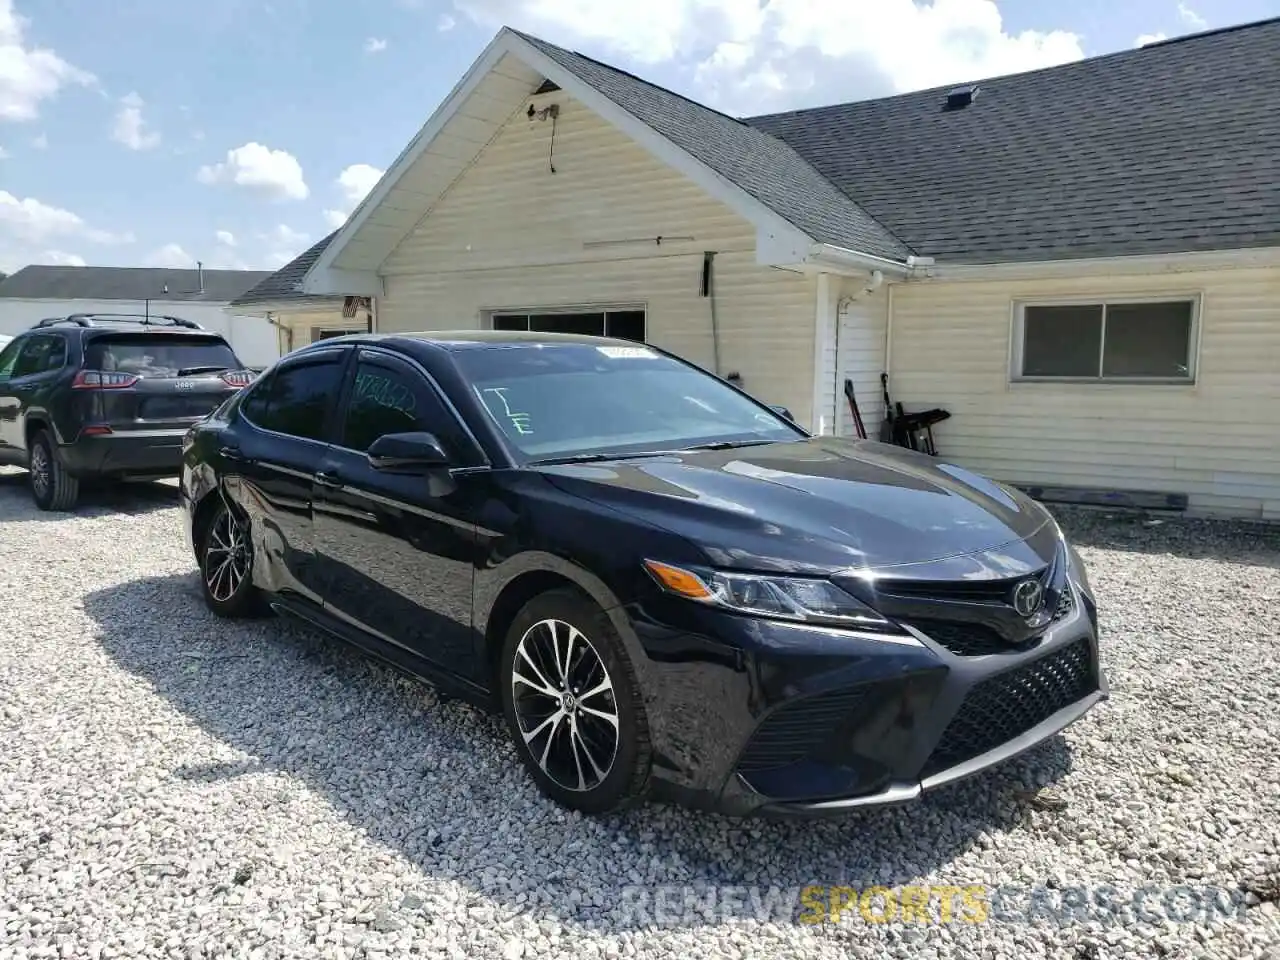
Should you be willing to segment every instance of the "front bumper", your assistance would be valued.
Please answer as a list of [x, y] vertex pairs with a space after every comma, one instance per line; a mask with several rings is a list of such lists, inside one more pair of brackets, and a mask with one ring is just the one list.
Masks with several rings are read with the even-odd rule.
[[[1033, 644], [978, 656], [961, 655], [923, 635], [919, 645], [892, 643], [813, 626], [757, 620], [706, 609], [690, 611], [656, 599], [632, 611], [632, 623], [648, 657], [644, 669], [655, 758], [655, 795], [690, 806], [736, 815], [835, 816], [870, 807], [900, 804], [1003, 763], [1054, 736], [1110, 695], [1098, 653], [1096, 610], [1090, 597], [1073, 583], [1073, 604]], [[686, 621], [674, 630], [673, 617]]]
[[127, 431], [98, 435], [82, 436], [59, 448], [60, 458], [70, 473], [79, 477], [102, 476], [152, 478], [177, 477], [181, 468], [183, 438], [186, 428]]

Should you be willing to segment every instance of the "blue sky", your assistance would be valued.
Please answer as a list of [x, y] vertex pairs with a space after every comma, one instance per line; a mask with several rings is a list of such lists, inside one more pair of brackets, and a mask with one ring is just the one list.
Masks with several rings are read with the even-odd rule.
[[1065, 5], [1032, 0], [677, 0], [609, 3], [601, 0], [312, 0], [0, 0], [0, 271], [35, 262], [182, 266], [276, 267], [341, 222], [440, 102], [503, 22], [617, 64], [728, 111], [743, 114], [862, 98], [1020, 70], [1133, 47], [1140, 37], [1174, 36], [1280, 14], [1280, 0], [1081, 0]]

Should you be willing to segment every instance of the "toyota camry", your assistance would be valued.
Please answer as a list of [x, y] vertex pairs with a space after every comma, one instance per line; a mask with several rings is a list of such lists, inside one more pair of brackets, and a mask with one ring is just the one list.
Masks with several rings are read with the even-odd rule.
[[1108, 695], [1098, 653], [1096, 605], [1084, 565], [1049, 512], [1021, 492], [934, 457], [874, 442], [810, 435], [781, 411], [669, 352], [628, 341], [563, 335], [471, 331], [455, 333], [355, 335], [322, 341], [287, 355], [188, 432], [181, 481], [186, 532], [211, 610], [228, 618], [274, 612], [310, 623], [453, 695], [502, 713], [519, 760], [542, 792], [567, 807], [598, 814], [650, 796], [737, 815], [825, 815], [903, 801], [1006, 761], [1053, 736]]

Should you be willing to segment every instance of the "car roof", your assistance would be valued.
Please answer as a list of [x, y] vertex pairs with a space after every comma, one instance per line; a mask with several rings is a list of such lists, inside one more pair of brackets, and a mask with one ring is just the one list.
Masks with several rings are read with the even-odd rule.
[[443, 330], [434, 331], [383, 333], [359, 333], [318, 341], [310, 346], [343, 343], [375, 343], [380, 341], [409, 340], [452, 352], [462, 350], [490, 347], [496, 345], [530, 344], [537, 345], [583, 345], [598, 346], [605, 345], [640, 346], [634, 340], [577, 334], [518, 331], [474, 330]]

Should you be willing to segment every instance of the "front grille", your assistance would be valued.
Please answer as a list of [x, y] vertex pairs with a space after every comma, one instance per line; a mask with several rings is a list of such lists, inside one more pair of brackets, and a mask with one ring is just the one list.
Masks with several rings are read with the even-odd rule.
[[786, 703], [767, 717], [754, 733], [739, 760], [738, 769], [745, 773], [778, 768], [803, 759], [818, 749], [838, 731], [852, 712], [864, 703], [868, 689], [853, 686]]
[[1097, 690], [1098, 684], [1090, 640], [1084, 637], [1066, 648], [1028, 664], [982, 681], [971, 690], [927, 761], [921, 775], [925, 778], [968, 761], [1021, 735], [1065, 707], [1080, 700]]
[[224, 398], [219, 394], [195, 394], [189, 395], [155, 396], [142, 399], [139, 405], [139, 418], [149, 420], [176, 419], [194, 417], [202, 417], [213, 411]]
[[967, 657], [1024, 652], [1027, 645], [1019, 647], [1006, 640], [994, 629], [980, 624], [950, 621], [916, 620], [911, 623], [930, 638], [954, 654]]

